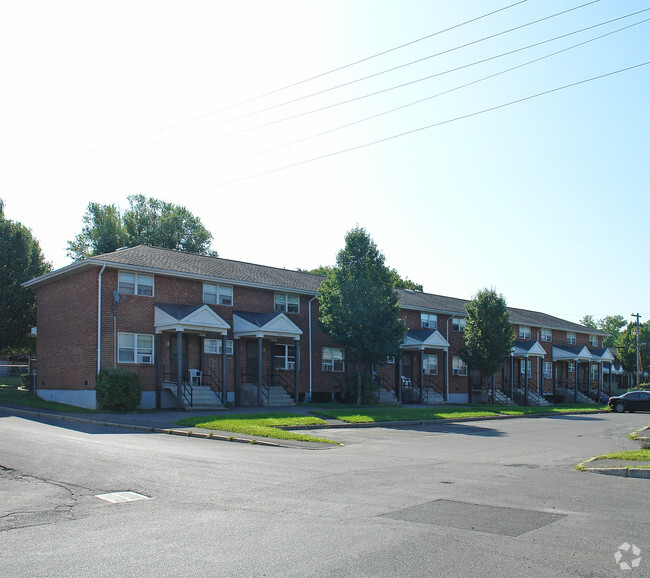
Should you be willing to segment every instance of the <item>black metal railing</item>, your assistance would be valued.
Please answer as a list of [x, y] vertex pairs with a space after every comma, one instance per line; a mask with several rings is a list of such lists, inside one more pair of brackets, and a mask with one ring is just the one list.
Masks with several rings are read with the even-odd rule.
[[183, 400], [185, 405], [193, 406], [193, 391], [191, 386], [188, 381], [182, 381], [182, 394]]
[[270, 390], [269, 384], [264, 382], [264, 380], [259, 381], [257, 373], [241, 373], [241, 383], [252, 385], [258, 387], [258, 406], [269, 406]]
[[223, 398], [223, 382], [221, 378], [214, 372], [212, 368], [206, 368], [202, 374], [202, 383], [210, 387], [211, 389], [216, 395], [222, 405], [225, 405], [225, 401]]
[[[272, 372], [269, 370], [267, 374], [266, 384], [269, 389], [272, 386], [282, 387], [289, 396], [298, 404], [298, 400], [295, 400], [295, 378], [291, 378], [287, 375], [287, 371], [278, 371]], [[293, 375], [293, 369], [288, 371]]]

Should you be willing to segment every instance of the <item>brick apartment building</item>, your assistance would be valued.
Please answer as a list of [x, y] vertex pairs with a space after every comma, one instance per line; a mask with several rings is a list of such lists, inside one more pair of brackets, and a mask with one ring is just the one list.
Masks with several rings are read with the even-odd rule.
[[[226, 401], [240, 405], [277, 405], [305, 399], [328, 400], [341, 390], [346, 373], [345, 351], [319, 329], [317, 292], [324, 278], [318, 275], [145, 246], [140, 246], [82, 260], [23, 284], [37, 295], [37, 393], [42, 398], [95, 409], [95, 381], [100, 369], [113, 366], [133, 368], [138, 374], [143, 388], [143, 408], [215, 405]], [[602, 346], [603, 333], [542, 313], [510, 308], [509, 314], [518, 336], [510, 359], [486, 386], [460, 359], [465, 319], [465, 300], [397, 289], [403, 317], [409, 329], [401, 358], [374, 369], [383, 400], [425, 403], [492, 401], [496, 402], [543, 403], [544, 395], [563, 394], [570, 401], [619, 387], [621, 376], [610, 351]]]

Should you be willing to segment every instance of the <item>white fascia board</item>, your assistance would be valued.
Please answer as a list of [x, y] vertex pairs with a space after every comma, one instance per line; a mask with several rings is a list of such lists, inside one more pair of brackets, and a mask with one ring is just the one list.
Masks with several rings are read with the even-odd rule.
[[65, 277], [79, 270], [94, 266], [98, 266], [100, 267], [106, 263], [89, 259], [84, 259], [73, 263], [60, 269], [45, 274], [25, 282], [20, 285], [23, 287], [28, 288], [57, 278], [58, 277]]
[[261, 329], [267, 332], [277, 332], [283, 334], [302, 335], [302, 330], [295, 324], [283, 313], [274, 318], [263, 326]]
[[448, 349], [450, 345], [446, 339], [442, 336], [438, 330], [437, 330], [427, 338], [423, 343], [425, 347], [437, 349]]

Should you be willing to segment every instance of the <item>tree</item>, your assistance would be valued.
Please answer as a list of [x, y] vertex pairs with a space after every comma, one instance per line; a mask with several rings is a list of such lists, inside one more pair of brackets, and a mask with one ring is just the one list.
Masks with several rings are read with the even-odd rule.
[[603, 317], [605, 318], [595, 321], [592, 315], [585, 315], [579, 322], [586, 327], [607, 333], [608, 335], [603, 341], [604, 347], [616, 347], [619, 343], [621, 330], [626, 324], [625, 318], [621, 315], [614, 315]]
[[[617, 349], [617, 355], [625, 370], [631, 372], [636, 372], [637, 353], [636, 322], [630, 322], [625, 329], [620, 334]], [[639, 324], [639, 344], [640, 370], [646, 370], [650, 365], [650, 322]]]
[[212, 234], [205, 228], [200, 219], [182, 206], [151, 198], [147, 198], [143, 195], [129, 195], [129, 208], [121, 213], [116, 205], [103, 205], [96, 203], [90, 203], [82, 219], [84, 224], [82, 231], [73, 240], [68, 242], [68, 256], [77, 260], [96, 255], [114, 251], [121, 247], [131, 247], [142, 244], [179, 250], [206, 255], [217, 256], [216, 252], [210, 249]]
[[361, 403], [363, 374], [368, 374], [372, 363], [385, 363], [388, 357], [398, 357], [401, 353], [400, 346], [406, 334], [407, 327], [399, 318], [400, 309], [394, 289], [392, 273], [384, 264], [384, 257], [364, 229], [358, 227], [346, 232], [345, 247], [337, 255], [336, 266], [327, 271], [327, 277], [319, 291], [320, 316], [319, 321], [321, 328], [343, 347], [349, 364], [356, 368], [357, 386], [357, 404]]
[[[408, 289], [414, 291], [423, 292], [423, 286], [412, 281], [407, 277], [403, 279], [395, 269], [389, 269], [389, 273], [394, 287], [397, 288]], [[327, 276], [334, 268], [330, 266], [320, 266], [314, 269], [306, 271], [306, 272], [318, 275]]]
[[22, 283], [39, 276], [51, 270], [51, 265], [45, 261], [38, 242], [27, 228], [19, 223], [6, 219], [4, 213], [4, 202], [0, 199], [0, 325], [0, 351], [21, 352], [33, 351], [35, 341], [28, 337], [31, 326], [36, 325], [36, 304], [33, 290], [20, 287]]
[[494, 289], [481, 289], [466, 305], [467, 316], [464, 332], [465, 343], [461, 356], [468, 365], [480, 372], [482, 382], [485, 377], [493, 376], [503, 365], [505, 361], [510, 355], [515, 339], [515, 334], [509, 319], [505, 298]]

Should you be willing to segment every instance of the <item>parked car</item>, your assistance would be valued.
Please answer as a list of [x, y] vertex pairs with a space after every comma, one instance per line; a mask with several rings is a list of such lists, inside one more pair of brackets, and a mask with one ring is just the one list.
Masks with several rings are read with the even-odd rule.
[[619, 413], [622, 413], [626, 411], [650, 411], [650, 391], [631, 391], [619, 396], [611, 397], [608, 402], [611, 409]]

